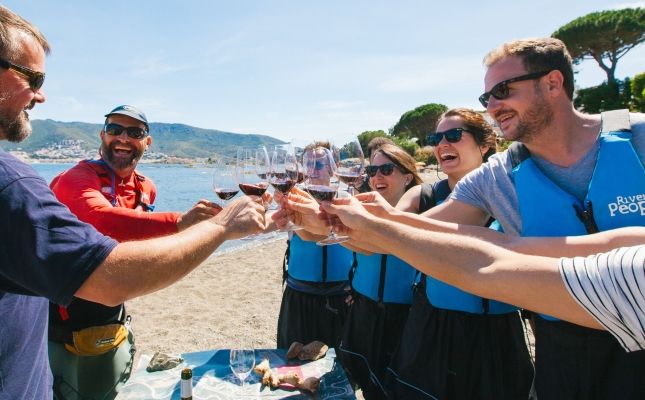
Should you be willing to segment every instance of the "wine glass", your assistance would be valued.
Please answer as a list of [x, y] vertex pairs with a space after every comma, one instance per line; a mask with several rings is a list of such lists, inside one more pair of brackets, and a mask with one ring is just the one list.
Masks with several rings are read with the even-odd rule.
[[220, 200], [222, 208], [224, 208], [228, 202], [238, 194], [240, 190], [236, 183], [234, 176], [235, 168], [235, 160], [229, 157], [220, 157], [218, 160], [214, 169], [212, 185], [214, 191]]
[[[258, 147], [242, 147], [238, 148], [237, 153], [235, 175], [238, 186], [245, 195], [249, 195], [262, 196], [269, 186], [268, 181], [270, 162], [266, 148], [263, 145]], [[258, 238], [260, 234], [252, 234], [242, 239], [246, 240], [250, 240]], [[262, 199], [262, 203], [266, 209], [267, 206]]]
[[[332, 152], [324, 147], [317, 147], [306, 151], [303, 157], [303, 161], [305, 172], [305, 187], [308, 193], [310, 193], [318, 203], [325, 201], [330, 201], [335, 197], [338, 187], [338, 181], [335, 176], [336, 166]], [[316, 243], [321, 246], [343, 242], [349, 240], [349, 237], [338, 235], [333, 230], [330, 219], [329, 235]]]
[[338, 160], [336, 172], [335, 173], [339, 180], [347, 185], [346, 191], [353, 196], [354, 194], [354, 186], [362, 177], [365, 158], [359, 141], [357, 139], [347, 143], [341, 147], [337, 149], [337, 156]]
[[240, 386], [244, 388], [244, 382], [248, 376], [249, 376], [255, 365], [255, 354], [253, 346], [252, 344], [249, 348], [245, 348], [239, 343], [236, 348], [230, 348], [229, 364], [232, 371], [240, 381]]
[[[270, 175], [269, 182], [274, 188], [285, 196], [287, 195], [297, 182], [299, 175], [299, 166], [293, 148], [290, 144], [275, 147], [271, 161]], [[280, 231], [293, 231], [303, 229], [289, 221]]]

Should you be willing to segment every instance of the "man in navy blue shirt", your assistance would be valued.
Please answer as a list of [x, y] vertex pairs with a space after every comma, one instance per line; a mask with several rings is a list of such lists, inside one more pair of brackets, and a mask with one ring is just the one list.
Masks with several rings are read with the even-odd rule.
[[[231, 204], [214, 217], [199, 223], [177, 234], [157, 239], [119, 244], [114, 240], [99, 233], [91, 226], [80, 221], [55, 199], [46, 182], [28, 166], [0, 149], [0, 399], [51, 399], [53, 395], [47, 352], [48, 301], [66, 305], [75, 297], [111, 305], [118, 305], [128, 299], [161, 289], [180, 279], [191, 271], [226, 240], [239, 238], [262, 230], [264, 226], [264, 210], [258, 198], [246, 196]], [[31, 129], [27, 111], [46, 99], [43, 91], [45, 56], [50, 50], [45, 38], [34, 26], [9, 10], [0, 6], [0, 139], [18, 142], [29, 136]]]

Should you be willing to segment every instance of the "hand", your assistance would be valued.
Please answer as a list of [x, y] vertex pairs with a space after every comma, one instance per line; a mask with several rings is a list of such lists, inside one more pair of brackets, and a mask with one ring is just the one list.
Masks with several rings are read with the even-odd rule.
[[354, 239], [360, 240], [360, 229], [367, 227], [367, 222], [376, 219], [355, 196], [350, 198], [335, 199], [331, 202], [323, 202], [321, 207], [325, 212], [336, 216], [337, 220], [334, 224], [335, 230], [339, 233], [348, 235]]
[[272, 217], [278, 226], [284, 225], [288, 219], [295, 224], [302, 227], [309, 232], [318, 235], [327, 235], [329, 230], [327, 226], [327, 220], [324, 215], [320, 210], [318, 203], [312, 198], [310, 194], [297, 188], [293, 188], [289, 195], [283, 199], [283, 209], [276, 213]]
[[366, 210], [378, 217], [382, 218], [387, 216], [396, 212], [396, 209], [389, 204], [382, 196], [380, 193], [374, 191], [358, 194], [354, 197], [361, 202]]
[[211, 218], [219, 213], [223, 209], [217, 204], [207, 200], [201, 199], [189, 210], [178, 217], [177, 226], [179, 232], [200, 221]]
[[263, 231], [265, 226], [264, 217], [265, 210], [260, 197], [254, 196], [243, 196], [222, 209], [218, 215], [212, 219], [214, 222], [224, 227], [227, 240], [238, 239], [255, 233], [259, 233]]

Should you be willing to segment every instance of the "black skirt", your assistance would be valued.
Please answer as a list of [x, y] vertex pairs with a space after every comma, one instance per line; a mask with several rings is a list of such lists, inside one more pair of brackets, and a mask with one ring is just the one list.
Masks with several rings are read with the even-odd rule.
[[615, 399], [628, 400], [645, 399], [645, 351], [626, 352], [609, 332], [587, 328], [562, 321], [548, 321], [535, 315], [536, 339], [536, 390], [539, 400], [561, 399], [565, 400], [574, 399]]
[[350, 310], [340, 348], [337, 354], [350, 379], [362, 389], [365, 399], [385, 399], [383, 384], [386, 368], [389, 364], [393, 354], [398, 345], [410, 306], [406, 304], [380, 304], [358, 293], [353, 293], [354, 303]]
[[287, 348], [295, 341], [305, 344], [315, 340], [321, 341], [331, 347], [337, 348], [340, 342], [344, 325], [348, 312], [348, 307], [345, 302], [347, 294], [333, 295], [328, 296], [305, 293], [286, 287], [284, 291], [279, 315], [277, 333], [277, 348]]
[[519, 313], [492, 315], [483, 315], [436, 308], [428, 302], [423, 285], [417, 289], [400, 344], [387, 371], [385, 386], [390, 399], [457, 399], [461, 400], [480, 399], [528, 399], [531, 388], [534, 372], [524, 337], [524, 332]]

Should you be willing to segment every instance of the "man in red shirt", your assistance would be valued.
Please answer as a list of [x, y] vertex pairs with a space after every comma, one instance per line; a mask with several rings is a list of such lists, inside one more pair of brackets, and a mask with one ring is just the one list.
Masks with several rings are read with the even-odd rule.
[[[50, 185], [57, 198], [69, 208], [79, 219], [92, 225], [100, 232], [118, 241], [139, 240], [168, 235], [180, 231], [196, 222], [212, 217], [219, 210], [215, 204], [202, 199], [190, 210], [183, 214], [175, 212], [152, 213], [157, 188], [152, 181], [136, 171], [137, 163], [152, 142], [146, 115], [133, 106], [123, 105], [115, 108], [107, 114], [101, 134], [100, 160], [85, 160], [54, 178]], [[73, 332], [89, 328], [110, 326], [119, 329], [119, 324], [130, 324], [123, 304], [112, 307], [77, 298], [67, 308], [50, 302], [49, 333], [49, 348], [50, 362], [55, 381], [54, 388], [56, 395], [66, 399], [89, 398], [112, 398], [116, 394], [117, 385], [128, 378], [134, 351], [132, 333], [127, 333], [128, 340], [103, 348], [97, 354], [87, 353], [80, 349]]]

